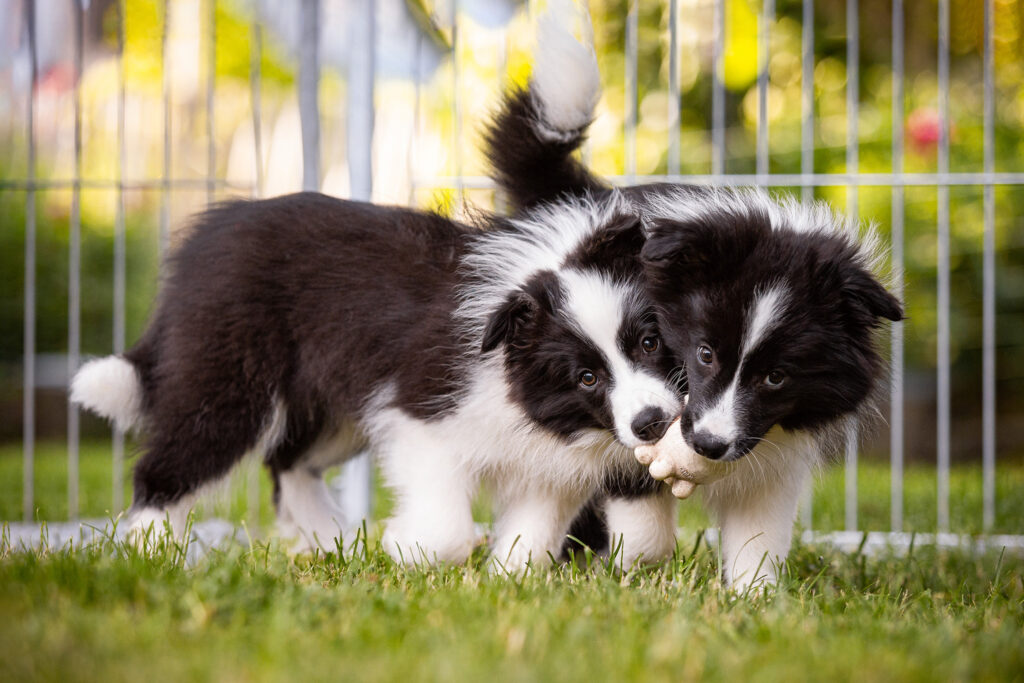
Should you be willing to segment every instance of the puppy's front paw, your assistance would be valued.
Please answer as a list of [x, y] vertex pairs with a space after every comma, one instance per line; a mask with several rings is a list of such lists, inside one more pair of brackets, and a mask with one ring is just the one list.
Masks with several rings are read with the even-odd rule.
[[400, 521], [393, 520], [388, 523], [382, 539], [382, 547], [397, 563], [415, 566], [427, 566], [441, 563], [452, 564], [461, 564], [465, 562], [473, 550], [475, 537], [472, 533], [466, 534], [445, 533], [445, 530], [433, 529], [410, 530]]

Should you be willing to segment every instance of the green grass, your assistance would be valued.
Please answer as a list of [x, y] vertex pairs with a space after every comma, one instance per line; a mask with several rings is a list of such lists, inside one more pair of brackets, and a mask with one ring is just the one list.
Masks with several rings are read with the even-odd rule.
[[[63, 443], [45, 442], [38, 445], [35, 461], [35, 500], [37, 520], [67, 520], [67, 476], [66, 447]], [[80, 447], [80, 517], [111, 517], [112, 487], [110, 442], [85, 441]], [[862, 459], [858, 468], [859, 490], [859, 528], [875, 530], [890, 530], [890, 476], [888, 463]], [[951, 530], [962, 533], [980, 533], [982, 529], [982, 475], [980, 465], [955, 465], [950, 473]], [[993, 533], [1024, 534], [1024, 460], [1017, 458], [998, 464], [996, 483], [996, 517]], [[924, 532], [936, 531], [936, 474], [933, 466], [908, 465], [905, 472], [904, 507], [905, 529]], [[249, 511], [243, 483], [249, 474], [242, 472], [222, 495], [204, 505], [197, 514], [201, 517], [214, 514], [236, 521], [244, 520], [266, 528], [273, 522], [269, 480], [262, 472], [257, 476], [260, 484], [259, 510]], [[840, 466], [825, 468], [816, 483], [813, 512], [813, 528], [827, 530], [844, 528], [844, 471]], [[0, 520], [20, 520], [22, 516], [22, 458], [20, 444], [0, 445]], [[688, 528], [701, 528], [710, 524], [696, 497], [680, 505], [680, 524]], [[387, 517], [391, 497], [378, 485], [374, 501], [374, 518]], [[130, 501], [130, 460], [126, 465], [124, 501]], [[480, 501], [477, 512], [477, 519], [489, 521], [486, 501]]]
[[[484, 566], [482, 549], [467, 565], [420, 570], [398, 567], [379, 549], [375, 532], [348, 555], [288, 557], [274, 538], [213, 552], [193, 566], [185, 566], [181, 547], [163, 547], [149, 557], [113, 543], [76, 551], [15, 552], [0, 540], [0, 679], [59, 681], [302, 680], [654, 680], [913, 680], [1020, 680], [1024, 671], [1024, 558], [996, 553], [978, 556], [917, 546], [910, 557], [845, 555], [824, 546], [796, 546], [779, 589], [767, 596], [738, 596], [719, 585], [715, 553], [696, 531], [706, 523], [696, 500], [681, 505], [681, 518], [691, 531], [666, 566], [623, 573], [595, 561], [588, 567], [563, 566], [518, 577], [491, 576]], [[43, 443], [36, 458], [38, 517], [57, 520], [67, 510], [63, 446]], [[108, 446], [84, 444], [81, 462], [83, 516], [107, 516], [111, 490]], [[980, 474], [976, 467], [957, 467], [952, 474], [954, 522], [971, 531], [980, 523]], [[888, 527], [887, 467], [866, 463], [860, 468], [864, 526]], [[1024, 466], [1000, 467], [999, 529], [1019, 533], [1024, 509]], [[912, 467], [907, 472], [907, 519], [926, 528], [934, 517], [934, 472]], [[20, 450], [0, 448], [0, 518], [20, 518]], [[815, 526], [838, 528], [842, 518], [842, 472], [838, 469], [824, 474], [816, 497]], [[203, 513], [244, 518], [244, 492], [234, 491]], [[265, 525], [272, 519], [264, 480], [260, 516]], [[377, 496], [376, 516], [387, 514], [387, 496]]]
[[688, 680], [700, 677], [716, 680], [1013, 680], [1024, 673], [1024, 561], [1016, 557], [974, 557], [919, 547], [911, 557], [865, 558], [807, 546], [796, 547], [779, 590], [768, 596], [742, 596], [723, 589], [715, 578], [715, 554], [702, 543], [683, 547], [668, 566], [620, 574], [599, 564], [586, 568], [564, 566], [518, 578], [488, 575], [478, 554], [468, 565], [420, 570], [397, 567], [374, 543], [360, 545], [352, 555], [290, 558], [274, 543], [214, 553], [187, 569], [177, 548], [165, 549], [148, 558], [112, 544], [87, 550], [38, 553], [0, 552], [0, 668], [6, 681], [354, 680], [501, 681]]

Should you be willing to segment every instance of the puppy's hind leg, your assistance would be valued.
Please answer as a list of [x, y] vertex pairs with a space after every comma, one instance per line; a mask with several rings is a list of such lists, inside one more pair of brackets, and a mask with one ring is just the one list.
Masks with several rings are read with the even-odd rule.
[[224, 478], [249, 449], [256, 434], [232, 429], [230, 424], [225, 424], [223, 429], [194, 433], [188, 428], [161, 429], [149, 439], [146, 451], [136, 464], [133, 475], [134, 487], [132, 508], [129, 514], [129, 539], [143, 547], [155, 547], [155, 543], [164, 536], [168, 526], [173, 537], [180, 540], [184, 537], [189, 512], [202, 490]]
[[324, 479], [324, 470], [351, 457], [363, 443], [355, 437], [353, 429], [325, 430], [322, 419], [308, 420], [301, 423], [290, 414], [286, 432], [281, 441], [268, 450], [266, 462], [274, 481], [274, 501], [277, 509], [279, 533], [283, 536], [294, 540], [291, 550], [298, 553], [315, 550], [334, 551], [338, 548], [337, 540], [341, 538], [352, 520], [347, 520]]
[[176, 371], [167, 373], [152, 390], [153, 402], [146, 415], [148, 433], [145, 452], [135, 465], [133, 476], [134, 486], [129, 533], [139, 540], [161, 534], [169, 521], [174, 537], [183, 537], [189, 509], [202, 491], [224, 478], [246, 453], [256, 446], [261, 434], [272, 421], [271, 392], [240, 382], [234, 368], [228, 364], [214, 365], [200, 357], [186, 357], [184, 361], [168, 364]]

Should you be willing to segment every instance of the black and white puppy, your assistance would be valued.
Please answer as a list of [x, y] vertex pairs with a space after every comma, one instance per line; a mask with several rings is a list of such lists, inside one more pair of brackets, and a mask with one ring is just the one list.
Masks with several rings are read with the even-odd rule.
[[836, 451], [848, 429], [870, 411], [884, 366], [874, 339], [881, 319], [900, 320], [903, 307], [873, 275], [879, 263], [877, 241], [870, 235], [858, 238], [856, 227], [824, 205], [772, 200], [766, 193], [663, 184], [611, 190], [573, 158], [592, 119], [599, 92], [593, 50], [573, 38], [564, 19], [548, 15], [541, 20], [538, 54], [529, 88], [509, 93], [486, 138], [495, 177], [520, 210], [586, 195], [597, 204], [626, 202], [645, 224], [646, 242], [640, 254], [649, 296], [655, 304], [663, 339], [688, 372], [689, 396], [679, 427], [664, 438], [680, 440], [707, 458], [734, 463], [730, 476], [703, 487], [704, 500], [721, 527], [725, 580], [738, 587], [777, 578], [777, 567], [789, 551], [799, 495], [822, 455]]
[[[140, 428], [146, 449], [135, 467], [132, 527], [141, 530], [168, 517], [179, 534], [190, 507], [201, 490], [224, 478], [248, 451], [261, 451], [272, 474], [279, 520], [306, 547], [332, 547], [344, 521], [323, 480], [322, 471], [367, 448], [375, 455], [397, 500], [383, 540], [389, 552], [408, 561], [464, 561], [476, 542], [470, 503], [481, 484], [494, 487], [498, 508], [493, 558], [501, 565], [515, 570], [558, 554], [572, 518], [609, 473], [634, 466], [631, 448], [662, 436], [666, 418], [679, 411], [680, 393], [669, 380], [673, 361], [662, 345], [636, 257], [642, 244], [638, 220], [615, 203], [573, 202], [534, 217], [477, 228], [426, 213], [339, 200], [317, 194], [299, 194], [262, 201], [224, 203], [202, 214], [170, 262], [157, 309], [139, 343], [126, 354], [90, 361], [74, 377], [72, 399], [125, 428]], [[633, 556], [662, 553], [675, 541], [671, 501], [661, 500], [643, 528], [630, 529]]]

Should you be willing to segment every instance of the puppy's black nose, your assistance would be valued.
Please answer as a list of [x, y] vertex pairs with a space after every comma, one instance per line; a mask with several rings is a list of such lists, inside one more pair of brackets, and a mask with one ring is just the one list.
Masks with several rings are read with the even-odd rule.
[[705, 431], [693, 433], [691, 440], [691, 445], [697, 453], [707, 458], [714, 460], [720, 459], [726, 452], [729, 448], [729, 443]]
[[658, 407], [648, 406], [641, 411], [634, 419], [631, 424], [631, 428], [636, 437], [646, 442], [651, 442], [656, 441], [662, 437], [669, 426], [670, 420], [668, 415]]

